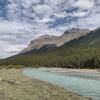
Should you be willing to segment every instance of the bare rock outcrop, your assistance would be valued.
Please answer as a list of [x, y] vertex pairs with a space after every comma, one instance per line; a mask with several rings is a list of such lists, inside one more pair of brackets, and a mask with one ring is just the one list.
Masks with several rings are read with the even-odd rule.
[[[21, 53], [23, 53], [33, 51], [37, 51], [38, 49], [38, 51], [42, 49], [45, 50], [43, 49], [48, 49], [46, 50], [51, 49], [62, 46], [64, 44], [69, 41], [73, 39], [78, 38], [85, 35], [89, 33], [89, 30], [87, 29], [71, 28], [73, 29], [65, 30], [67, 31], [63, 32], [65, 33], [60, 36], [56, 36], [46, 35], [40, 36], [40, 37], [36, 39], [31, 41], [28, 47], [24, 49]], [[46, 48], [43, 48], [44, 47]]]

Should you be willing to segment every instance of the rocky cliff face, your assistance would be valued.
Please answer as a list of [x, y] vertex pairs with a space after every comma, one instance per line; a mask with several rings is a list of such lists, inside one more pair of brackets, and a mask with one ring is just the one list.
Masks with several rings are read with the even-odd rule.
[[42, 49], [42, 50], [46, 51], [45, 50], [51, 49], [55, 49], [54, 48], [62, 46], [64, 44], [69, 41], [73, 39], [78, 38], [85, 35], [89, 33], [89, 30], [87, 29], [77, 29], [79, 28], [75, 29], [77, 28], [74, 28], [70, 29], [64, 32], [65, 33], [60, 36], [54, 36], [48, 35], [40, 36], [40, 37], [36, 39], [31, 41], [28, 47], [23, 50], [22, 53], [33, 51], [37, 51], [38, 49], [38, 51]]

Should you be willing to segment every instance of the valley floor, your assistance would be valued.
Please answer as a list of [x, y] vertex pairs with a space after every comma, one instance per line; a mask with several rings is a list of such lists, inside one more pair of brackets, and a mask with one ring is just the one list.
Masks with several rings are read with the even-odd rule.
[[90, 98], [84, 97], [81, 96], [75, 93], [70, 92], [60, 87], [49, 84], [44, 82], [29, 78], [30, 77], [26, 77], [22, 75], [20, 70], [18, 69], [0, 69], [0, 100], [91, 100]]

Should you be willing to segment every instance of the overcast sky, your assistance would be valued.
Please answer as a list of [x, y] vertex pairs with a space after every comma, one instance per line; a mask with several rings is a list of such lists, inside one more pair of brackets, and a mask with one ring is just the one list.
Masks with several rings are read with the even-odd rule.
[[29, 42], [30, 41], [39, 36], [45, 34], [55, 35], [59, 35], [63, 33], [66, 29], [74, 27], [86, 28], [93, 29], [100, 26], [100, 0], [0, 0], [0, 58], [3, 57], [7, 57], [17, 53], [27, 46]]

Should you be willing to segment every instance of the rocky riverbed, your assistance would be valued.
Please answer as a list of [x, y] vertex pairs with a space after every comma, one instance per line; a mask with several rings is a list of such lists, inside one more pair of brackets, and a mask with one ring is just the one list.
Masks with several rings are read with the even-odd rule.
[[18, 69], [0, 69], [0, 100], [91, 100], [90, 98], [81, 96], [75, 93], [70, 92], [68, 91], [63, 88], [49, 84], [50, 83], [47, 83], [33, 79], [30, 78], [22, 75], [20, 70]]

